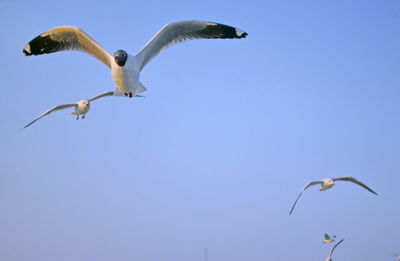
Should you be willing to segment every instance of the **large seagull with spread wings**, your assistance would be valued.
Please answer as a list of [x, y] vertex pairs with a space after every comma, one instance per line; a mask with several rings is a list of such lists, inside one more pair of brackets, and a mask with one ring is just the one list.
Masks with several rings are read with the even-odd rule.
[[82, 30], [76, 27], [70, 26], [66, 26], [56, 27], [39, 35], [28, 43], [23, 50], [23, 53], [28, 56], [33, 55], [39, 55], [61, 51], [74, 50], [85, 52], [95, 57], [111, 69], [112, 77], [116, 85], [113, 96], [122, 96], [133, 97], [140, 93], [145, 91], [146, 89], [140, 81], [140, 73], [150, 60], [157, 56], [161, 51], [175, 44], [189, 40], [200, 39], [224, 39], [245, 38], [247, 33], [239, 29], [230, 26], [212, 22], [190, 20], [184, 21], [173, 22], [166, 25], [135, 55], [131, 55], [123, 50], [117, 50], [113, 56], [106, 51], [88, 35]]

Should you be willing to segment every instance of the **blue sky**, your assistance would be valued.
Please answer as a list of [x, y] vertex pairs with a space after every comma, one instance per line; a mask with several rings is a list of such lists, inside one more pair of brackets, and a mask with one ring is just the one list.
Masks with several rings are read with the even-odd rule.
[[[1, 129], [0, 142], [0, 260], [16, 261], [29, 260], [95, 260], [204, 261], [204, 248], [208, 249], [208, 261], [323, 260], [327, 257], [330, 247], [321, 243], [325, 232], [346, 239], [333, 256], [334, 260], [393, 260], [392, 252], [400, 252], [400, 206], [399, 202], [400, 110], [400, 0], [374, 1], [197, 1], [111, 1], [107, 3], [76, 1], [4, 1], [0, 1], [1, 42], [1, 85], [4, 93], [0, 98]], [[115, 88], [108, 68], [94, 58], [80, 52], [67, 52], [26, 58], [21, 50], [30, 39], [55, 26], [72, 25], [80, 27], [111, 53], [120, 48], [134, 55], [165, 23], [186, 19], [213, 21], [236, 26], [248, 32], [248, 38], [239, 40], [207, 40], [187, 42], [170, 48], [151, 61], [142, 73], [141, 80], [148, 90], [141, 99], [107, 98], [94, 102], [85, 120], [76, 121], [68, 110], [53, 113], [23, 131], [18, 130], [52, 106], [77, 101]], [[314, 187], [304, 193], [292, 216], [287, 215], [300, 189], [309, 181], [345, 175], [355, 176], [378, 192], [376, 196], [350, 183], [341, 183], [325, 193]]]

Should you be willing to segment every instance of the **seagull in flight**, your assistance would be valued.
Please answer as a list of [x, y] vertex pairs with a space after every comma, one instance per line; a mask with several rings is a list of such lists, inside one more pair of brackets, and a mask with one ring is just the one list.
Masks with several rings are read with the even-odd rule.
[[395, 253], [391, 253], [397, 258], [395, 259], [400, 260], [400, 255], [399, 255]]
[[[76, 118], [77, 120], [81, 117], [83, 119], [84, 119], [87, 112], [89, 111], [90, 107], [90, 102], [91, 102], [100, 98], [108, 96], [112, 96], [114, 95], [114, 91], [110, 91], [98, 95], [94, 97], [87, 100], [82, 100], [78, 102], [69, 104], [65, 104], [56, 106], [50, 109], [25, 126], [22, 128], [27, 128], [38, 120], [51, 113], [55, 111], [64, 109], [72, 107], [75, 107], [73, 112], [71, 113], [77, 116]], [[142, 97], [144, 96], [138, 95], [135, 96], [138, 97]]]
[[289, 214], [292, 214], [293, 211], [297, 203], [297, 202], [304, 191], [308, 188], [314, 185], [320, 184], [321, 186], [319, 190], [324, 191], [329, 189], [333, 186], [335, 185], [335, 181], [349, 181], [361, 186], [369, 191], [374, 194], [377, 195], [377, 193], [375, 192], [363, 183], [356, 179], [352, 177], [346, 176], [348, 177], [331, 178], [327, 178], [320, 181], [314, 181], [307, 184], [305, 186], [302, 190], [298, 196], [291, 209]]
[[327, 257], [325, 261], [332, 261], [331, 257], [333, 253], [333, 252], [337, 246], [343, 242], [345, 240], [343, 239], [341, 240], [331, 248], [330, 252], [329, 257]]
[[337, 235], [332, 236], [334, 237], [332, 238], [326, 233], [325, 232], [323, 243], [331, 243], [336, 240], [332, 239], [337, 237], [335, 236]]
[[74, 50], [85, 52], [93, 56], [105, 64], [111, 71], [112, 77], [116, 85], [114, 96], [126, 96], [131, 98], [142, 92], [147, 90], [140, 81], [140, 73], [150, 60], [157, 56], [161, 51], [175, 44], [189, 40], [200, 39], [224, 39], [245, 38], [248, 34], [240, 29], [218, 23], [201, 21], [190, 20], [188, 21], [180, 21], [167, 24], [136, 54], [132, 55], [123, 50], [117, 50], [112, 56], [106, 51], [86, 33], [82, 30], [73, 26], [62, 26], [53, 28], [48, 31], [41, 34], [32, 40], [24, 47], [23, 52], [26, 56], [35, 55], [39, 55], [61, 51]]

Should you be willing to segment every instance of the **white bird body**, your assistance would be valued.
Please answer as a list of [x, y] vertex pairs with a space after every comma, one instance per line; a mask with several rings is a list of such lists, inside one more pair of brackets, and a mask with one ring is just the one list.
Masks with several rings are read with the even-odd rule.
[[112, 77], [116, 85], [116, 91], [121, 94], [130, 93], [134, 96], [142, 92], [139, 89], [140, 84], [139, 80], [140, 76], [139, 66], [137, 60], [135, 56], [128, 55], [128, 57], [125, 65], [121, 67], [113, 60], [111, 64], [111, 69]]
[[330, 178], [325, 178], [327, 179], [323, 179], [321, 185], [320, 189], [318, 190], [323, 191], [324, 191], [329, 189], [335, 185], [334, 181]]
[[111, 74], [116, 86], [113, 96], [118, 96], [123, 95], [129, 97], [133, 97], [146, 90], [142, 83], [139, 81], [140, 73], [150, 60], [157, 56], [161, 51], [166, 49], [175, 44], [190, 40], [201, 39], [238, 39], [247, 37], [247, 33], [237, 28], [226, 25], [216, 23], [192, 20], [184, 21], [173, 22], [163, 26], [159, 32], [135, 55], [128, 55], [126, 51], [120, 50], [116, 51], [113, 56], [106, 51], [96, 42], [80, 28], [72, 26], [64, 26], [56, 27], [45, 32], [33, 39], [24, 47], [23, 53], [28, 56], [71, 50], [83, 51], [95, 57], [111, 69]]
[[90, 105], [89, 101], [85, 100], [80, 100], [82, 101], [77, 102], [75, 107], [75, 111], [71, 113], [76, 115], [78, 116], [81, 115], [85, 115], [89, 110], [90, 109]]

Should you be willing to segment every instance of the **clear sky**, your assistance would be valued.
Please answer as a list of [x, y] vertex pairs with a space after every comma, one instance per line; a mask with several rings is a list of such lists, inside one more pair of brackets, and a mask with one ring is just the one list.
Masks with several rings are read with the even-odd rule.
[[[400, 181], [400, 0], [344, 0], [312, 1], [296, 0], [250, 1], [108, 1], [22, 1], [0, 0], [1, 50], [0, 145], [0, 260], [81, 261], [93, 260], [202, 261], [207, 247], [209, 261], [326, 260], [330, 247], [321, 243], [325, 232], [346, 239], [333, 256], [333, 260], [352, 261], [395, 260], [390, 252], [400, 252], [400, 194], [398, 185]], [[115, 88], [109, 69], [100, 62], [84, 53], [68, 52], [26, 58], [22, 52], [24, 45], [37, 35], [59, 25], [74, 25], [80, 27], [111, 53], [121, 48], [134, 55], [165, 23], [187, 19], [213, 21], [235, 26], [247, 32], [249, 38], [238, 40], [202, 40], [187, 42], [170, 48], [151, 61], [142, 73], [141, 80], [148, 90], [141, 99], [105, 98], [94, 102], [85, 120], [76, 121], [68, 110], [53, 113], [23, 131], [19, 129], [54, 105], [75, 102]], [[379, 193], [378, 197], [353, 184], [344, 181], [325, 193], [313, 187], [304, 193], [292, 216], [288, 213], [301, 188], [309, 181], [346, 175], [355, 176]]]

